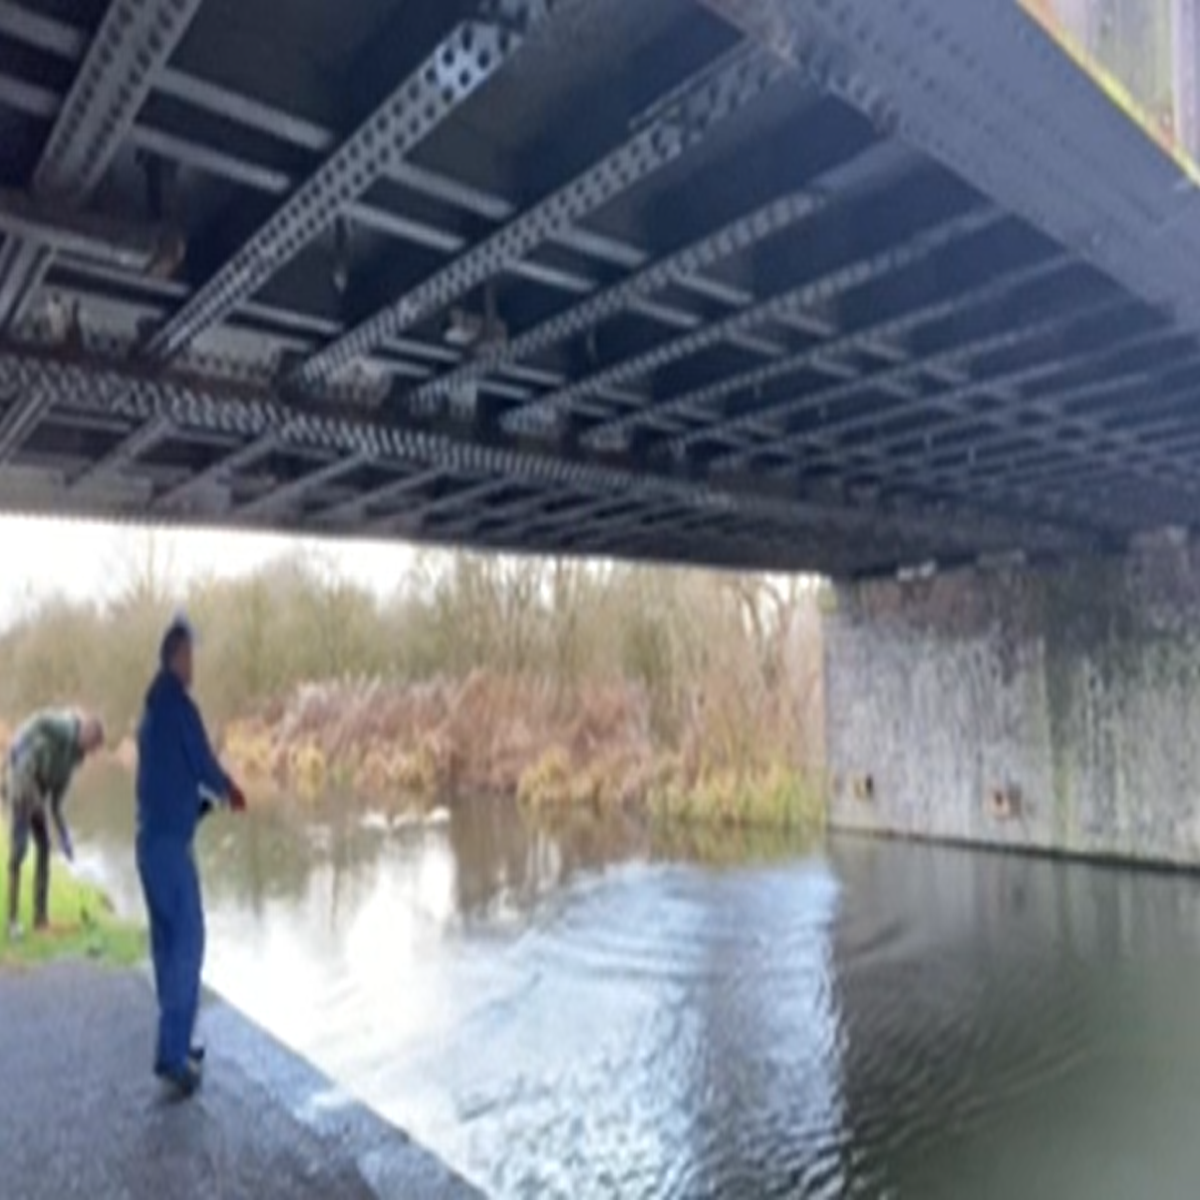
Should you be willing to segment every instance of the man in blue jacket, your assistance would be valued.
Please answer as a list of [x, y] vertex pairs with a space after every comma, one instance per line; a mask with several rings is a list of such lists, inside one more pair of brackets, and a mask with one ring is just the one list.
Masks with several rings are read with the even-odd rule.
[[188, 1097], [200, 1083], [203, 1050], [191, 1045], [199, 1001], [205, 937], [202, 898], [192, 846], [198, 822], [217, 803], [243, 812], [246, 800], [212, 753], [200, 713], [190, 694], [193, 675], [193, 632], [185, 617], [175, 618], [161, 641], [159, 670], [148, 690], [138, 734], [137, 803], [137, 862], [149, 916], [153, 963], [160, 1012], [155, 1073]]

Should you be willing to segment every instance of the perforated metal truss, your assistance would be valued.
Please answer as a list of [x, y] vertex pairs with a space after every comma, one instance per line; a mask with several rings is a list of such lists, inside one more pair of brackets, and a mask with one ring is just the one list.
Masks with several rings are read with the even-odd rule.
[[[174, 375], [161, 377], [127, 361], [113, 362], [29, 346], [0, 349], [0, 387], [50, 399], [68, 397], [75, 406], [121, 416], [139, 427], [149, 421], [166, 421], [183, 433], [219, 433], [244, 440], [242, 447], [154, 499], [151, 511], [176, 510], [199, 486], [232, 474], [280, 448], [338, 459], [319, 469], [323, 482], [343, 473], [342, 462], [354, 460], [353, 470], [365, 462], [406, 473], [435, 467], [458, 478], [504, 478], [552, 490], [564, 488], [601, 497], [633, 492], [656, 502], [716, 516], [724, 514], [747, 520], [831, 530], [873, 538], [901, 537], [910, 541], [945, 542], [949, 531], [938, 511], [905, 504], [888, 513], [827, 502], [815, 503], [790, 496], [788, 489], [771, 493], [745, 490], [734, 482], [722, 489], [622, 469], [571, 462], [526, 449], [477, 445], [367, 417], [351, 417], [323, 411], [297, 411], [269, 391]], [[949, 530], [950, 541], [972, 544], [980, 538], [1005, 543], [1015, 535], [1044, 548], [1064, 548], [1073, 539], [1049, 527], [979, 516], [961, 535]], [[269, 496], [246, 513], [273, 508]], [[236, 507], [226, 515], [231, 524], [239, 521]], [[297, 498], [304, 488], [295, 488], [288, 499]]]
[[527, 3], [496, 9], [496, 21], [469, 21], [458, 25], [273, 216], [191, 299], [151, 336], [144, 349], [148, 358], [169, 359], [207, 327], [224, 318], [324, 229], [491, 77], [517, 51], [532, 21], [545, 18], [549, 5]]
[[783, 74], [780, 64], [756, 52], [738, 52], [731, 61], [682, 94], [629, 139], [583, 173], [507, 223], [502, 228], [417, 287], [310, 358], [299, 371], [299, 380], [310, 387], [321, 383], [382, 342], [401, 334], [429, 315], [440, 310], [563, 229], [575, 223], [697, 145], [719, 123], [756, 98]]
[[[115, 157], [155, 79], [200, 6], [200, 0], [113, 0], [92, 40], [70, 90], [57, 114], [31, 184], [33, 194], [79, 203], [93, 191]], [[50, 249], [25, 239], [8, 239], [0, 253], [0, 330], [18, 318], [42, 281], [53, 257]], [[9, 23], [23, 18], [7, 6]], [[38, 17], [28, 13], [23, 19], [37, 23]]]

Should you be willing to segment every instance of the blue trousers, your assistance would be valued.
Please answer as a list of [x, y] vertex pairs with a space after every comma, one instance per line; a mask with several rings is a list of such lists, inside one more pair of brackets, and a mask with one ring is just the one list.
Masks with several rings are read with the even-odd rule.
[[204, 914], [198, 874], [190, 843], [181, 839], [140, 834], [137, 843], [137, 862], [149, 917], [151, 949], [159, 1008], [159, 1025], [156, 1067], [176, 1070], [184, 1065], [191, 1045], [198, 1010], [205, 943]]

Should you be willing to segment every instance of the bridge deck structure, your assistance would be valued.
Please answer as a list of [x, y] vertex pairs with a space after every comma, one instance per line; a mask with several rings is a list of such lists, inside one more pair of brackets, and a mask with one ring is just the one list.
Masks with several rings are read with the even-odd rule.
[[1126, 113], [1049, 31], [1045, 13], [1003, 0], [351, 0], [0, 0], [0, 509], [466, 545], [488, 549], [873, 576], [919, 565], [1104, 553], [1153, 528], [1195, 525], [1200, 515], [1200, 193], [1191, 161]]

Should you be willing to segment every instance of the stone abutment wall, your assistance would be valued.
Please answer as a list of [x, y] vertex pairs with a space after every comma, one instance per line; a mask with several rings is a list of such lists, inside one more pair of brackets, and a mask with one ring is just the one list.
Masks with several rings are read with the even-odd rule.
[[1165, 539], [1118, 561], [1091, 561], [1051, 570], [974, 570], [910, 582], [889, 581], [838, 586], [826, 624], [827, 742], [833, 824], [841, 828], [1185, 865], [1200, 865], [1200, 549]]

